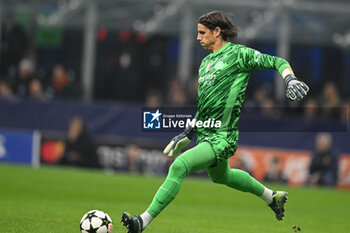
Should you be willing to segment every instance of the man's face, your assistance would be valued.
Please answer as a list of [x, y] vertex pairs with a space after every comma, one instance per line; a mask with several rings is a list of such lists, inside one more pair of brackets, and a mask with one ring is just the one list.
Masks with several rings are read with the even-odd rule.
[[197, 29], [198, 30], [197, 39], [200, 43], [202, 47], [206, 50], [208, 50], [212, 51], [213, 46], [218, 38], [215, 34], [215, 30], [211, 30], [205, 26], [201, 24], [198, 24]]

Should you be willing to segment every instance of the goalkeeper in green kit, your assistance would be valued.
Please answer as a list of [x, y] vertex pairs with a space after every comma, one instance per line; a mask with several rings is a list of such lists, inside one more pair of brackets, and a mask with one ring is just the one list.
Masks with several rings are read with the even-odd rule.
[[291, 101], [300, 100], [306, 96], [309, 89], [307, 85], [296, 78], [288, 62], [281, 58], [268, 55], [247, 47], [229, 42], [237, 36], [237, 29], [223, 11], [216, 11], [205, 14], [199, 18], [197, 39], [205, 50], [212, 52], [202, 60], [199, 70], [197, 107], [196, 121], [203, 121], [210, 119], [221, 120], [221, 128], [187, 127], [184, 132], [174, 137], [164, 150], [164, 154], [173, 157], [177, 156], [183, 148], [187, 146], [193, 136], [197, 135], [197, 145], [178, 156], [170, 167], [167, 177], [155, 195], [148, 209], [139, 216], [132, 217], [126, 211], [121, 217], [124, 225], [128, 229], [128, 233], [135, 233], [142, 232], [147, 226], [177, 195], [184, 178], [193, 172], [205, 169], [214, 183], [223, 184], [234, 189], [251, 193], [263, 199], [272, 210], [278, 220], [282, 220], [284, 216], [284, 205], [287, 199], [287, 192], [270, 190], [244, 171], [237, 169], [230, 169], [229, 164], [229, 157], [233, 156], [237, 148], [238, 136], [238, 121], [250, 73], [253, 69], [274, 69], [278, 71], [286, 83], [286, 95]]

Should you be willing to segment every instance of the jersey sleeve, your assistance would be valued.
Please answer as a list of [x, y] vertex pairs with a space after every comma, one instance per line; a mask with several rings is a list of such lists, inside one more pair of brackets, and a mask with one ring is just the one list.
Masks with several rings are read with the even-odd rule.
[[240, 66], [243, 71], [248, 72], [249, 72], [255, 69], [275, 69], [281, 74], [284, 69], [290, 67], [290, 65], [285, 59], [278, 57], [265, 54], [262, 53], [257, 50], [251, 48], [245, 47], [241, 47], [240, 50], [239, 54], [240, 60]]

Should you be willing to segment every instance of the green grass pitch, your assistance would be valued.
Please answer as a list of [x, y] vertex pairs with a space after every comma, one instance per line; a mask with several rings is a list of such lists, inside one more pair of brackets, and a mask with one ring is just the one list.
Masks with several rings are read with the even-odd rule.
[[[147, 208], [154, 194], [165, 177], [148, 177], [124, 174], [106, 174], [101, 171], [97, 171], [68, 168], [46, 167], [35, 169], [29, 167], [0, 164], [0, 233], [79, 233], [79, 221], [85, 212], [92, 209], [99, 209], [108, 213], [114, 221], [114, 233], [127, 232], [120, 224], [120, 216], [123, 211], [127, 211], [133, 214], [139, 214]], [[245, 233], [294, 233], [292, 227], [296, 225], [301, 227], [302, 232], [309, 233], [350, 233], [350, 192], [316, 188], [293, 188], [282, 186], [270, 185], [274, 189], [282, 189], [289, 192], [289, 198], [286, 208], [286, 219], [280, 222], [276, 220], [271, 210], [265, 206], [264, 202], [255, 196], [212, 183], [206, 179], [186, 178], [179, 194], [176, 198], [153, 222], [145, 232], [154, 233], [230, 233], [234, 232]]]

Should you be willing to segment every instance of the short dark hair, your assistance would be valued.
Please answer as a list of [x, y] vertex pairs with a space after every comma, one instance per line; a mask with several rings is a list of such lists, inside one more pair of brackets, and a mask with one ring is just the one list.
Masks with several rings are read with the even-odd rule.
[[221, 11], [213, 11], [208, 13], [201, 16], [200, 16], [199, 20], [199, 24], [201, 24], [205, 26], [211, 30], [214, 30], [218, 26], [221, 30], [221, 34], [222, 38], [226, 41], [234, 39], [237, 37], [237, 26], [232, 23], [225, 12]]

